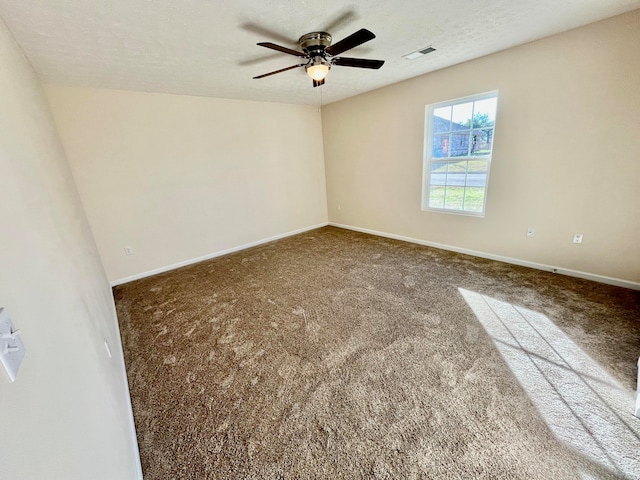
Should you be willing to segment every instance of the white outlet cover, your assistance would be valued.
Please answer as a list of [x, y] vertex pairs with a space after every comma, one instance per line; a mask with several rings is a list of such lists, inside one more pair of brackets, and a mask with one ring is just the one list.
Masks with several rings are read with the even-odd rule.
[[[10, 318], [7, 312], [4, 308], [0, 308], [0, 360], [6, 371], [11, 382], [15, 381], [20, 366], [25, 356], [25, 348], [19, 334], [11, 337], [16, 331]], [[15, 349], [15, 351], [7, 351]]]

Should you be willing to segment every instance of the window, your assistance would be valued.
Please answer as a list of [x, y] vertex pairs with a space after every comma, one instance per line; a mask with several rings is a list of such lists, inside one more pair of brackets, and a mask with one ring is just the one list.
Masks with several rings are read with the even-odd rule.
[[492, 92], [426, 106], [425, 143], [422, 209], [483, 216], [485, 211], [485, 205], [494, 134], [498, 92]]

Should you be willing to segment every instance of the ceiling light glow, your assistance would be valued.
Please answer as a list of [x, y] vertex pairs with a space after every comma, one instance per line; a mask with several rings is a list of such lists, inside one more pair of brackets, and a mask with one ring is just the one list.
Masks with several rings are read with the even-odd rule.
[[325, 78], [329, 71], [329, 66], [323, 63], [319, 63], [306, 67], [306, 71], [309, 76], [313, 79], [319, 81]]

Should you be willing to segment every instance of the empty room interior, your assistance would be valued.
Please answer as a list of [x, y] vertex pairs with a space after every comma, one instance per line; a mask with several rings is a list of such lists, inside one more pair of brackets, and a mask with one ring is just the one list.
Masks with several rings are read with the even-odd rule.
[[640, 398], [637, 394], [640, 335], [640, 0], [523, 1], [291, 2], [129, 0], [97, 1], [0, 0], [0, 357], [4, 371], [0, 375], [0, 480], [320, 479], [640, 479]]

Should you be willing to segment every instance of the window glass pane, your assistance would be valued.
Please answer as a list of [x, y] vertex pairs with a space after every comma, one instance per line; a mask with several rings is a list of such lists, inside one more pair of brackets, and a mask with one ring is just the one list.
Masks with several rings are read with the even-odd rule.
[[445, 197], [445, 208], [451, 209], [462, 210], [463, 204], [464, 193], [465, 187], [447, 187]]
[[443, 135], [433, 135], [432, 158], [444, 158], [448, 157], [449, 151], [449, 134]]
[[469, 160], [468, 163], [468, 174], [482, 174], [486, 176], [488, 168], [488, 160]]
[[452, 111], [452, 130], [455, 131], [463, 130], [471, 128], [471, 122], [473, 107], [474, 102], [465, 103], [454, 105]]
[[469, 145], [470, 133], [454, 133], [456, 134], [451, 134], [451, 138], [449, 148], [449, 157], [468, 156], [469, 152]]
[[429, 192], [429, 207], [434, 208], [444, 208], [445, 188], [444, 186], [431, 186]]
[[450, 132], [451, 106], [446, 107], [434, 109], [433, 114], [433, 132], [435, 133]]
[[474, 106], [473, 123], [473, 128], [491, 127], [495, 125], [495, 120], [497, 101], [497, 97], [476, 101]]
[[484, 199], [484, 193], [485, 189], [478, 187], [468, 187], [465, 189], [464, 200], [464, 210], [472, 212], [482, 212]]
[[493, 134], [493, 128], [487, 129], [477, 129], [472, 131], [471, 138], [471, 155], [490, 155], [491, 153]]
[[468, 168], [466, 182], [467, 187], [486, 187], [488, 165], [488, 161], [484, 160], [473, 160], [468, 162]]
[[[463, 160], [461, 161], [453, 162], [449, 162], [448, 169], [449, 170], [447, 170], [449, 174], [458, 174], [460, 173], [465, 174], [467, 170], [467, 165], [468, 161], [467, 160]], [[463, 181], [464, 183], [464, 179], [463, 177]]]
[[430, 185], [440, 185], [444, 186], [446, 184], [447, 170], [447, 162], [431, 162], [430, 181]]

